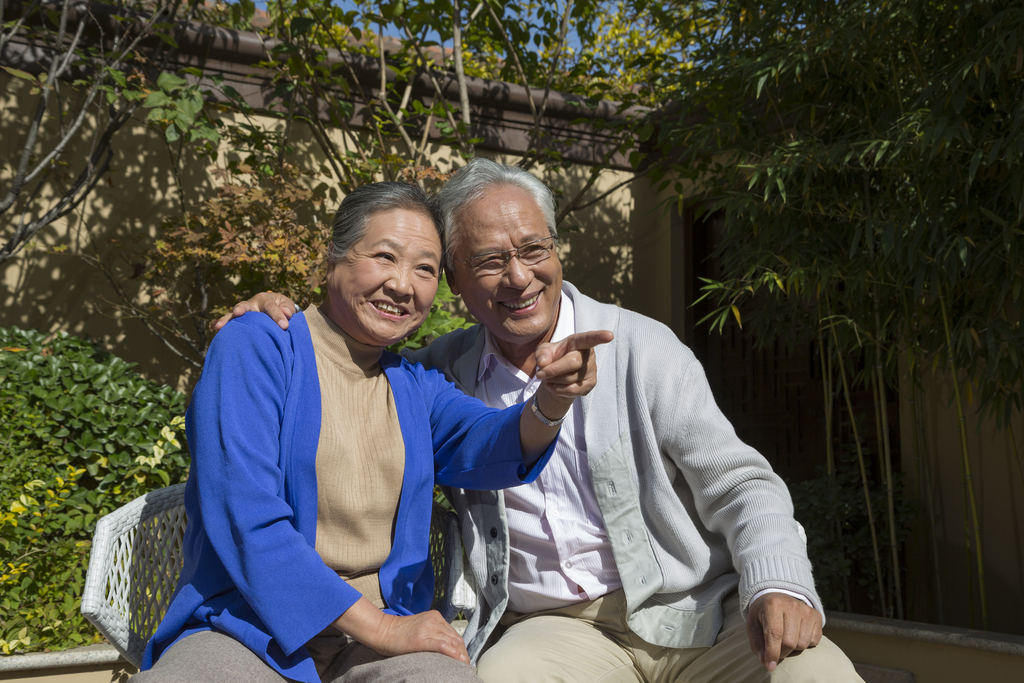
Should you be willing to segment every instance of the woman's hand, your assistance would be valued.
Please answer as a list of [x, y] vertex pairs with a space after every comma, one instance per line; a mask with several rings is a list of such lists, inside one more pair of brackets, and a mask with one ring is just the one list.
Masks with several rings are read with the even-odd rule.
[[470, 660], [463, 639], [453, 627], [436, 610], [409, 616], [384, 615], [388, 620], [381, 643], [376, 646], [369, 645], [379, 653], [386, 656], [418, 652], [437, 652], [469, 664]]
[[261, 312], [269, 315], [283, 330], [288, 328], [289, 320], [294, 314], [297, 308], [294, 302], [284, 295], [270, 291], [266, 291], [257, 294], [250, 299], [235, 304], [231, 311], [214, 322], [213, 329], [216, 334], [228, 322], [234, 318], [240, 317], [247, 312]]
[[397, 616], [384, 613], [363, 597], [334, 622], [335, 627], [383, 656], [393, 656], [418, 652], [436, 652], [469, 664], [470, 660], [462, 636], [435, 610], [409, 616]]

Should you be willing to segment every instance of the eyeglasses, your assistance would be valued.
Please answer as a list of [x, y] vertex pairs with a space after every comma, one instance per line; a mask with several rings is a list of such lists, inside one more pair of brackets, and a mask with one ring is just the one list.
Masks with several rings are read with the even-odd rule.
[[516, 249], [505, 251], [499, 251], [473, 256], [466, 259], [455, 259], [471, 267], [477, 275], [489, 275], [500, 274], [504, 272], [513, 256], [525, 265], [535, 265], [550, 258], [552, 251], [557, 245], [557, 238], [549, 236], [545, 238], [522, 245]]

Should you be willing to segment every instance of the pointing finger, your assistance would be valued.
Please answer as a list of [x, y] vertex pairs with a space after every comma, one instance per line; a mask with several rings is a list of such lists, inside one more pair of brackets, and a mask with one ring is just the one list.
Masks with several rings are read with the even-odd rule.
[[[602, 344], [608, 343], [614, 339], [613, 333], [606, 330], [600, 330], [573, 334], [554, 344], [543, 344], [539, 346], [535, 356], [539, 378], [543, 379], [554, 374], [550, 372], [544, 372], [547, 366], [563, 358], [571, 355], [575, 352], [579, 352], [584, 364], [587, 362], [584, 355], [590, 350]], [[564, 369], [560, 369], [556, 372], [564, 372]]]
[[559, 343], [566, 346], [562, 354], [575, 350], [581, 350], [592, 349], [599, 345], [611, 342], [614, 338], [614, 334], [610, 331], [606, 330], [594, 330], [581, 333], [574, 333]]

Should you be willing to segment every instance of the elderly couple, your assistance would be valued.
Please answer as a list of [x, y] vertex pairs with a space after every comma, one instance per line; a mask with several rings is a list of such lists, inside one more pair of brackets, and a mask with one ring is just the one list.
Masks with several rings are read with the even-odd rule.
[[[552, 193], [526, 171], [477, 158], [456, 173], [432, 202], [415, 187], [386, 182], [365, 186], [345, 197], [335, 219], [324, 302], [297, 314], [291, 302], [268, 292], [238, 306], [211, 346], [186, 419], [192, 465], [186, 491], [185, 565], [173, 603], [146, 650], [139, 683], [246, 681], [356, 681], [617, 682], [861, 681], [848, 658], [821, 634], [823, 614], [788, 492], [763, 457], [740, 441], [714, 402], [701, 366], [667, 328], [643, 316], [592, 300], [561, 279]], [[462, 639], [430, 606], [433, 588], [427, 546], [432, 486], [444, 484], [458, 513], [479, 601]], [[430, 309], [442, 267], [480, 326], [446, 335], [405, 359], [383, 350], [421, 324]]]

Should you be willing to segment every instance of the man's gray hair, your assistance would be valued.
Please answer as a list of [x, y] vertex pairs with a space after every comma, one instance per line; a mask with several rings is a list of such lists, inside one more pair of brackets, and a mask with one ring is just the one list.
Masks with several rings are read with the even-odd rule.
[[454, 262], [454, 254], [460, 243], [461, 229], [460, 220], [463, 212], [492, 189], [504, 186], [522, 189], [533, 198], [543, 215], [551, 236], [558, 237], [555, 221], [555, 201], [550, 189], [540, 180], [521, 168], [500, 164], [485, 158], [474, 158], [464, 167], [456, 171], [434, 198], [442, 219], [445, 269], [451, 270]]
[[328, 252], [328, 262], [332, 264], [341, 260], [356, 243], [365, 235], [369, 219], [378, 212], [402, 209], [420, 213], [430, 218], [443, 244], [444, 235], [441, 225], [441, 221], [434, 204], [419, 186], [390, 181], [369, 184], [358, 187], [345, 197], [335, 215], [331, 241]]

